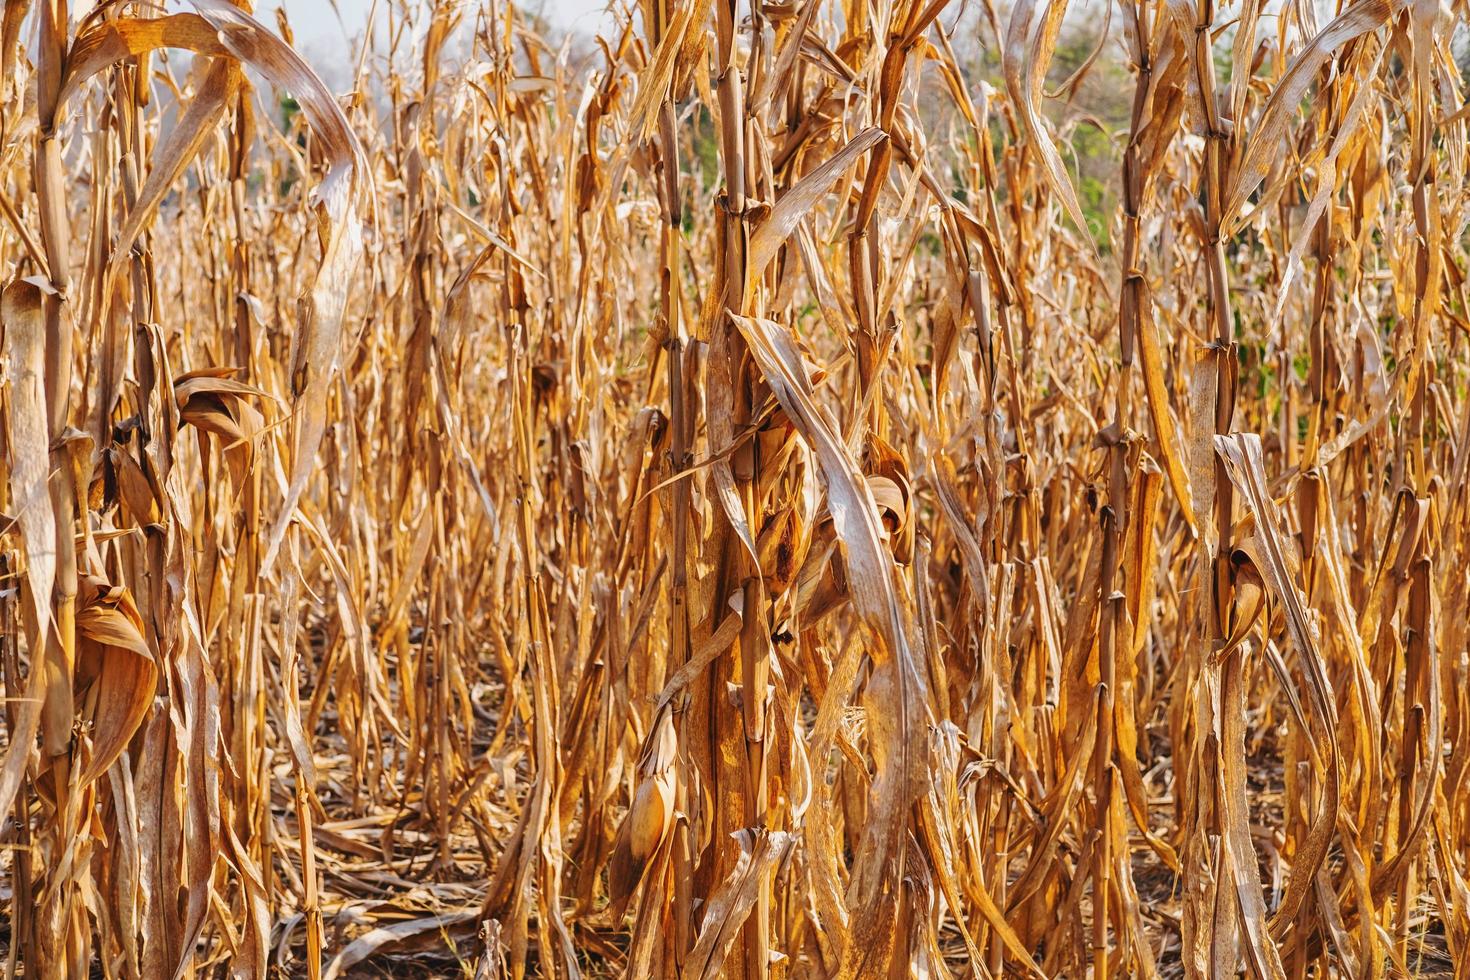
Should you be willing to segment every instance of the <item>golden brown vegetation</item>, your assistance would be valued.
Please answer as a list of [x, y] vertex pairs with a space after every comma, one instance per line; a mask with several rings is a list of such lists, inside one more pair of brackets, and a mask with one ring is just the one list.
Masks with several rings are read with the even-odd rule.
[[[1452, 45], [1468, 9], [1401, 0], [1288, 3], [1121, 0], [1073, 72], [1053, 69], [1067, 0], [1018, 0], [1010, 10], [952, 0], [644, 0], [578, 55], [502, 1], [375, 4], [376, 43], [344, 59], [357, 95], [339, 100], [247, 4], [6, 0], [0, 34], [0, 260], [3, 264], [0, 508], [6, 976], [347, 976], [355, 971], [560, 977], [1421, 976], [1470, 972], [1467, 619], [1470, 416], [1466, 114]], [[1079, 92], [1104, 68], [1127, 83], [1128, 123], [1102, 137]]]

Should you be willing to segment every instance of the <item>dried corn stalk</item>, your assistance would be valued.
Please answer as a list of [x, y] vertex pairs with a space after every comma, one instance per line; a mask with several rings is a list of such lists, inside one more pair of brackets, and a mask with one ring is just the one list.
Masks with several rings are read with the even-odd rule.
[[388, 975], [711, 977], [1449, 976], [1470, 964], [1470, 638], [1470, 311], [1463, 5], [1356, 0], [1330, 10], [1243, 0], [1127, 0], [1104, 11], [1064, 2], [642, 0], [607, 12], [596, 38], [559, 32], [508, 0], [382, 0], [324, 82], [295, 48], [290, 2], [265, 26], [244, 1], [11, 2], [0, 17], [0, 833], [6, 976]]

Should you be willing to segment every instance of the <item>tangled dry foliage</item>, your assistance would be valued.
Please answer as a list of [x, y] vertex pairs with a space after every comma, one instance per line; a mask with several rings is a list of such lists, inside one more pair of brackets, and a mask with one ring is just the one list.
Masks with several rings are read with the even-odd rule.
[[[1470, 7], [1402, 0], [1300, 3], [1122, 0], [1093, 53], [1069, 79], [1051, 69], [1068, 2], [642, 0], [578, 59], [504, 2], [375, 5], [378, 45], [343, 57], [357, 95], [339, 100], [293, 51], [287, 20], [263, 27], [241, 3], [6, 1], [0, 40], [0, 258], [3, 262], [3, 758], [7, 977], [471, 975], [479, 977], [1390, 976], [1470, 975], [1468, 586], [1467, 118], [1451, 44]], [[1127, 62], [1132, 123], [1116, 136], [1118, 206], [1097, 224], [1078, 196], [1071, 142], [1092, 123], [1071, 99], [1098, 64]]]

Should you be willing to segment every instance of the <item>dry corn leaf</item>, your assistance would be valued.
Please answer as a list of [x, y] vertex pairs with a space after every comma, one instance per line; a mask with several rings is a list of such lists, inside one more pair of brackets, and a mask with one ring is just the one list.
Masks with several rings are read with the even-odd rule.
[[822, 197], [829, 193], [834, 182], [855, 163], [861, 155], [882, 142], [887, 137], [882, 130], [875, 127], [864, 130], [856, 135], [839, 151], [808, 173], [779, 199], [755, 230], [749, 245], [749, 269], [754, 276], [761, 274], [800, 222]]
[[75, 688], [91, 738], [91, 755], [81, 776], [83, 786], [101, 776], [122, 753], [145, 718], [155, 696], [158, 673], [152, 652], [143, 636], [144, 623], [129, 592], [94, 576], [82, 579], [75, 618], [78, 642]]
[[[137, 977], [389, 974], [630, 977], [1448, 975], [1470, 955], [1470, 882], [1460, 801], [1470, 780], [1466, 522], [1470, 445], [1463, 55], [1466, 10], [1422, 0], [1357, 0], [1322, 18], [1312, 4], [1033, 4], [639, 1], [565, 29], [513, 2], [346, 5], [325, 49], [292, 3], [265, 30], [242, 3], [19, 3], [0, 16], [0, 255], [13, 284], [0, 301], [0, 791], [8, 973]], [[326, 53], [318, 81], [289, 48]]]
[[[32, 651], [43, 649], [52, 626], [50, 598], [56, 575], [56, 523], [47, 484], [50, 471], [45, 382], [45, 342], [40, 289], [31, 282], [16, 280], [7, 285], [0, 297], [0, 328], [3, 332], [8, 394], [6, 448], [11, 497], [25, 549], [26, 567], [27, 632]], [[45, 673], [33, 658], [26, 687], [8, 734], [9, 740], [0, 774], [0, 812], [8, 815], [31, 752], [40, 717], [42, 688]]]
[[1294, 574], [1289, 567], [1289, 551], [1278, 529], [1274, 504], [1268, 493], [1260, 440], [1254, 433], [1238, 433], [1232, 436], [1217, 436], [1214, 443], [1231, 481], [1241, 493], [1257, 527], [1253, 557], [1263, 578], [1283, 607], [1287, 630], [1301, 660], [1316, 724], [1311, 735], [1323, 782], [1322, 797], [1311, 820], [1310, 832], [1293, 863], [1291, 880], [1272, 923], [1288, 923], [1307, 894], [1331, 844], [1339, 802], [1340, 783], [1336, 701]]
[[730, 949], [755, 904], [761, 880], [767, 878], [787, 857], [796, 841], [791, 834], [747, 828], [735, 834], [740, 853], [734, 868], [710, 898], [705, 910], [698, 938], [690, 952], [681, 975], [692, 980], [714, 980], [720, 976]]
[[190, 0], [202, 17], [214, 27], [221, 42], [235, 57], [293, 95], [312, 126], [328, 162], [327, 173], [312, 195], [322, 253], [321, 261], [309, 293], [300, 303], [291, 372], [295, 429], [290, 480], [282, 507], [268, 536], [263, 566], [270, 569], [310, 476], [325, 428], [329, 388], [339, 366], [342, 320], [352, 280], [362, 253], [360, 200], [371, 196], [369, 167], [357, 135], [331, 92], [300, 56], [241, 9], [223, 0]]
[[1020, 124], [1040, 159], [1043, 174], [1050, 188], [1060, 200], [1066, 213], [1089, 246], [1093, 247], [1091, 231], [1056, 148], [1041, 117], [1037, 104], [1041, 97], [1044, 78], [1053, 57], [1062, 23], [1068, 8], [1067, 0], [1044, 0], [1039, 26], [1035, 24], [1036, 0], [1021, 0], [1012, 8], [1003, 43], [1003, 66], [1006, 89], [1018, 113]]
[[1264, 179], [1272, 164], [1279, 159], [1280, 147], [1292, 117], [1301, 107], [1303, 99], [1320, 72], [1341, 46], [1379, 28], [1389, 17], [1392, 10], [1391, 0], [1359, 0], [1340, 13], [1294, 57], [1290, 66], [1275, 87], [1252, 134], [1230, 190], [1226, 195], [1221, 217], [1222, 231], [1233, 232], [1246, 201]]

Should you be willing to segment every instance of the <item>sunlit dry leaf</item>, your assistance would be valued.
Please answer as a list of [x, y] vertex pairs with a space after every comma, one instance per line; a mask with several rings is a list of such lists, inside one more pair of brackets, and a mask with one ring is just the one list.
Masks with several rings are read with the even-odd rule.
[[1058, 152], [1046, 130], [1038, 109], [1043, 80], [1054, 53], [1060, 28], [1068, 7], [1066, 0], [1047, 0], [1043, 5], [1040, 25], [1033, 27], [1036, 0], [1022, 0], [1013, 7], [1005, 35], [1003, 63], [1006, 88], [1016, 108], [1025, 133], [1041, 159], [1043, 173], [1050, 188], [1059, 197], [1068, 216], [1090, 246], [1092, 242], [1090, 230]]
[[92, 754], [80, 779], [85, 784], [101, 776], [125, 748], [153, 703], [158, 673], [151, 650], [142, 635], [143, 621], [128, 591], [92, 577], [83, 580], [77, 608], [78, 651], [76, 689], [92, 739]]
[[[27, 634], [32, 651], [42, 650], [51, 629], [50, 598], [56, 575], [56, 522], [47, 486], [50, 473], [45, 383], [44, 340], [40, 290], [33, 284], [20, 279], [7, 285], [0, 297], [0, 326], [3, 330], [7, 380], [7, 405], [6, 458], [12, 504], [25, 546], [26, 568]], [[39, 722], [44, 672], [34, 657], [18, 711], [14, 714], [0, 780], [0, 813], [8, 813], [26, 767]]]

